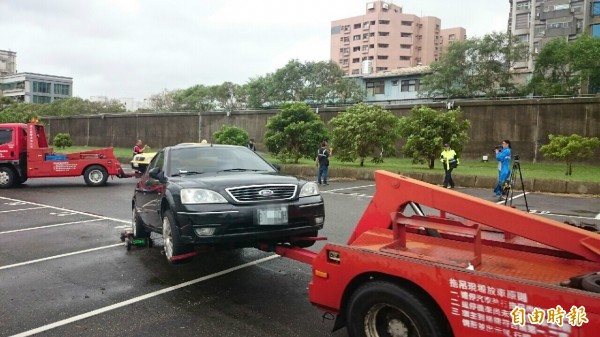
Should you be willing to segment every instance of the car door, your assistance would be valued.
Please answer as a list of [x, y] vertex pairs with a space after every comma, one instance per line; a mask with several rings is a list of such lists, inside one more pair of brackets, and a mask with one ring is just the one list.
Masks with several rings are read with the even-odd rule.
[[153, 159], [148, 168], [142, 176], [136, 187], [136, 205], [141, 218], [146, 225], [154, 229], [158, 229], [161, 227], [160, 208], [160, 200], [164, 194], [165, 185], [152, 175], [153, 172], [159, 173], [163, 170], [164, 158], [164, 151], [160, 151]]

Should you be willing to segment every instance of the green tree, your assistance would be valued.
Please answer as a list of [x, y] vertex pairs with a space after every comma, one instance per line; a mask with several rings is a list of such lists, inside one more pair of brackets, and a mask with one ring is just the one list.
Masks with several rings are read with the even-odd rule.
[[214, 134], [215, 142], [219, 144], [242, 145], [240, 146], [246, 145], [249, 139], [248, 133], [243, 129], [236, 126], [231, 126], [223, 125], [221, 129]]
[[446, 51], [442, 53], [439, 60], [430, 65], [431, 73], [424, 76], [421, 82], [420, 95], [427, 97], [445, 97], [449, 98], [482, 96], [494, 97], [510, 95], [520, 92], [520, 88], [512, 80], [511, 67], [517, 62], [527, 59], [527, 46], [519, 41], [518, 38], [505, 33], [494, 32], [480, 37], [468, 39], [464, 41], [457, 41], [449, 45]]
[[560, 95], [576, 95], [579, 91], [580, 78], [571, 64], [570, 58], [572, 57], [570, 50], [570, 44], [563, 38], [555, 38], [548, 42], [539, 53], [536, 58], [535, 65], [532, 77], [528, 85], [528, 90], [537, 96]]
[[566, 175], [572, 175], [572, 165], [575, 160], [582, 159], [588, 159], [593, 157], [595, 151], [600, 145], [600, 140], [596, 137], [585, 137], [575, 134], [569, 136], [555, 135], [550, 134], [549, 137], [550, 142], [544, 145], [540, 148], [540, 152], [546, 157], [553, 159], [564, 161], [567, 167]]
[[270, 74], [250, 80], [244, 87], [248, 106], [253, 108], [257, 108], [278, 106], [284, 103], [293, 101], [306, 102], [313, 104], [357, 102], [362, 100], [365, 94], [358, 82], [344, 77], [344, 72], [338, 65], [331, 61], [309, 62], [301, 63], [297, 60], [292, 60], [283, 67]]
[[352, 106], [332, 119], [329, 123], [333, 126], [332, 135], [332, 143], [335, 148], [335, 154], [341, 161], [348, 162], [352, 162], [358, 158], [360, 161], [360, 166], [364, 166], [364, 160], [368, 157], [372, 157], [374, 162], [382, 162], [384, 156], [395, 154], [395, 142], [399, 137], [398, 129], [399, 123], [399, 119], [390, 112], [377, 105], [368, 105], [363, 103], [359, 103]]
[[149, 108], [151, 111], [164, 112], [170, 112], [177, 111], [181, 103], [178, 99], [177, 103], [174, 97], [178, 94], [179, 90], [170, 91], [165, 89], [161, 93], [155, 94], [150, 96], [149, 101]]
[[41, 109], [42, 105], [23, 103], [19, 103], [13, 102], [12, 104], [4, 105], [4, 107], [0, 109], [0, 123], [25, 123], [29, 122], [33, 118], [37, 118], [40, 114]]
[[269, 151], [275, 155], [284, 162], [290, 161], [297, 163], [299, 158], [314, 158], [322, 140], [328, 139], [328, 133], [322, 120], [311, 109], [306, 103], [287, 103], [282, 107], [281, 112], [269, 119], [266, 126], [265, 143]]
[[53, 141], [53, 145], [61, 149], [64, 149], [65, 147], [69, 147], [73, 145], [72, 140], [69, 133], [59, 133], [54, 137]]
[[427, 163], [429, 168], [433, 169], [435, 163], [439, 157], [444, 143], [449, 143], [454, 150], [460, 155], [463, 147], [468, 141], [468, 131], [471, 125], [470, 121], [463, 119], [460, 108], [448, 111], [437, 111], [431, 108], [424, 106], [412, 108], [410, 116], [400, 118], [400, 135], [407, 138], [406, 143], [403, 148], [405, 156], [412, 157], [414, 163]]

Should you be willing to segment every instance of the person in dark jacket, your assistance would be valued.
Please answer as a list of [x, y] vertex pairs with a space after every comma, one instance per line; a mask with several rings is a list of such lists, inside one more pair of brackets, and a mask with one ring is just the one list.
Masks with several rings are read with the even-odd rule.
[[255, 152], [256, 152], [256, 148], [254, 143], [254, 139], [252, 138], [250, 138], [246, 146], [249, 149]]
[[329, 158], [331, 154], [327, 147], [328, 143], [325, 141], [323, 141], [320, 148], [318, 149], [317, 154], [316, 160], [318, 168], [318, 172], [317, 179], [318, 184], [328, 185], [328, 174]]

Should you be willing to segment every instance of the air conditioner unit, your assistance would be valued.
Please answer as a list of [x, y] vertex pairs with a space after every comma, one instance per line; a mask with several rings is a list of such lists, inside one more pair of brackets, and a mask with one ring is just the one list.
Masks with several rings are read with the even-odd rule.
[[571, 13], [575, 13], [575, 8], [571, 8], [570, 11]]
[[382, 6], [383, 9], [388, 9], [389, 8], [389, 4], [387, 3], [383, 3]]
[[374, 9], [374, 3], [372, 2], [368, 3], [367, 4], [367, 9]]

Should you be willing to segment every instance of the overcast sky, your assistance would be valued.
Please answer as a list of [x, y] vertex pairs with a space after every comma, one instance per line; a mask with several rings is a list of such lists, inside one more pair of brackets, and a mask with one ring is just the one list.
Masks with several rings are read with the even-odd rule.
[[[0, 50], [17, 51], [17, 71], [73, 77], [73, 95], [87, 99], [91, 96], [126, 97], [140, 100], [164, 90], [183, 89], [196, 84], [213, 85], [228, 81], [244, 85], [250, 78], [264, 75], [284, 66], [291, 58], [302, 61], [328, 61], [330, 50], [330, 27], [331, 21], [364, 14], [367, 1], [363, 0], [161, 0], [0, 0]], [[479, 36], [496, 31], [505, 31], [509, 12], [509, 2], [505, 0], [396, 0], [390, 2], [403, 7], [403, 12], [420, 16], [435, 16], [441, 18], [442, 28], [465, 27], [469, 37]]]

